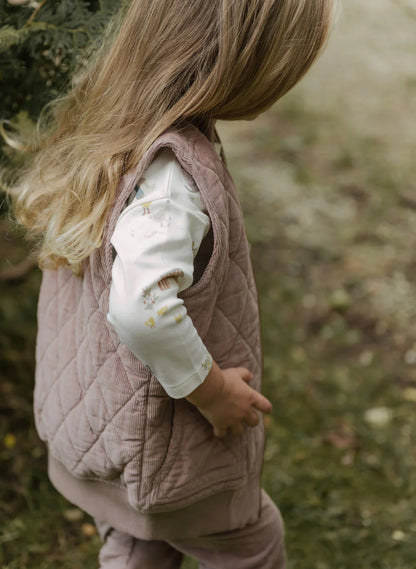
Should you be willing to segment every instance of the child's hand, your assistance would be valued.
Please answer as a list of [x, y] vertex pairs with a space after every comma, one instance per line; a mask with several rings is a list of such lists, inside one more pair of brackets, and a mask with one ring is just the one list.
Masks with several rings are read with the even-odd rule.
[[272, 406], [269, 400], [249, 386], [248, 382], [252, 380], [253, 376], [246, 368], [229, 368], [221, 371], [214, 362], [212, 369], [202, 385], [189, 395], [187, 399], [196, 406], [201, 413], [214, 427], [214, 435], [220, 438], [224, 438], [229, 427], [234, 435], [242, 435], [245, 425], [253, 427], [259, 424], [259, 416], [255, 409], [265, 413], [271, 413]]

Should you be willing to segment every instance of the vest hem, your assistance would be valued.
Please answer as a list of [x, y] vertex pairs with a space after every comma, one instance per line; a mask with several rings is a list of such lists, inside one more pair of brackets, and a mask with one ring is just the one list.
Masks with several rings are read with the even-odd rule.
[[257, 521], [261, 504], [261, 491], [259, 477], [252, 477], [247, 485], [236, 490], [224, 491], [183, 508], [167, 512], [144, 514], [133, 508], [128, 501], [127, 488], [99, 480], [83, 480], [75, 477], [55, 458], [49, 453], [48, 458], [48, 475], [53, 486], [68, 500], [91, 516], [139, 539], [150, 540], [165, 540], [179, 538], [190, 538], [238, 529]]

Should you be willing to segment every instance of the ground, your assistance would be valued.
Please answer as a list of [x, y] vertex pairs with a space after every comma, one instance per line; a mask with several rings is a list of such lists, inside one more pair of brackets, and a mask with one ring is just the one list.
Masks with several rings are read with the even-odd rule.
[[[415, 521], [416, 347], [415, 253], [416, 191], [414, 168], [416, 94], [416, 16], [412, 2], [385, 0], [367, 2], [348, 0], [344, 5], [326, 52], [306, 79], [268, 113], [252, 122], [219, 125], [231, 170], [242, 200], [260, 297], [264, 354], [264, 392], [273, 402], [273, 415], [267, 419], [267, 442], [262, 483], [281, 509], [286, 525], [289, 569], [414, 569], [416, 562], [416, 525]], [[0, 283], [1, 416], [0, 421], [0, 566], [4, 569], [95, 568], [99, 540], [89, 518], [54, 492], [45, 475], [45, 451], [34, 430], [31, 407], [34, 336], [34, 313], [39, 274], [35, 269], [24, 279]], [[1, 268], [7, 268], [26, 254], [18, 234], [2, 219]], [[195, 562], [187, 559], [184, 568], [195, 569]]]

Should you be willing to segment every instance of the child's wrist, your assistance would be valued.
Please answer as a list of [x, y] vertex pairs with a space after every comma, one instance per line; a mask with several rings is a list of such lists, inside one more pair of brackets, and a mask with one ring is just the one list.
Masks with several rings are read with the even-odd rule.
[[201, 408], [209, 406], [218, 396], [222, 391], [224, 387], [225, 381], [222, 371], [214, 361], [211, 368], [203, 383], [185, 398], [194, 405]]

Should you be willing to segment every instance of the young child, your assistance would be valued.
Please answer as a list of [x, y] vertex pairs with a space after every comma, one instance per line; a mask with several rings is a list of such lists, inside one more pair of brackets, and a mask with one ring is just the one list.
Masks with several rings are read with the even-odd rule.
[[11, 189], [18, 220], [41, 239], [39, 255], [43, 278], [39, 301], [34, 406], [36, 428], [48, 447], [48, 474], [53, 484], [67, 499], [94, 516], [103, 544], [99, 557], [101, 569], [179, 569], [184, 553], [198, 559], [201, 569], [284, 569], [285, 563], [283, 524], [277, 507], [260, 487], [264, 442], [263, 413], [271, 413], [271, 404], [261, 393], [262, 370], [258, 303], [241, 208], [215, 129], [215, 120], [253, 119], [290, 90], [308, 70], [325, 44], [333, 12], [332, 0], [133, 0], [121, 10], [89, 64], [76, 77], [68, 94], [51, 103], [52, 119], [39, 126], [36, 138], [29, 143], [33, 158]]

